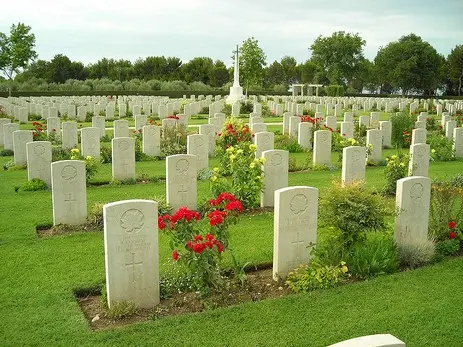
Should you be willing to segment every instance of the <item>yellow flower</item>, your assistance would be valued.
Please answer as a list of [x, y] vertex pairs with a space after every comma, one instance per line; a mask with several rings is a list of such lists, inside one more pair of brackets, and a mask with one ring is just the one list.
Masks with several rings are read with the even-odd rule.
[[433, 149], [431, 150], [432, 154], [435, 154], [437, 152], [435, 151], [437, 150]]
[[256, 180], [259, 180], [263, 177], [260, 176], [256, 176]]
[[213, 171], [217, 173], [218, 171], [219, 173], [219, 168], [218, 167], [214, 167], [213, 170]]
[[394, 160], [398, 158], [397, 157], [396, 155], [392, 155], [391, 158], [392, 159]]
[[242, 148], [241, 150], [240, 148], [238, 151], [237, 149], [237, 154], [242, 154], [243, 152]]
[[254, 151], [258, 148], [253, 144], [251, 144], [250, 146], [249, 144], [249, 149], [252, 151]]
[[80, 153], [80, 150], [76, 148], [72, 148], [74, 149], [71, 149], [71, 153], [76, 154]]
[[217, 179], [217, 176], [212, 176], [211, 180], [214, 181], [218, 180]]
[[232, 153], [234, 151], [234, 147], [232, 146], [231, 146], [225, 150], [227, 151], [225, 152]]
[[346, 265], [342, 265], [341, 269], [343, 273], [347, 273], [348, 271], [348, 267]]
[[93, 159], [92, 156], [88, 156], [84, 159], [88, 160], [92, 160]]
[[260, 160], [261, 163], [264, 164], [266, 163], [266, 159], [263, 157], [261, 157]]
[[230, 159], [232, 162], [235, 158], [236, 160], [236, 155], [232, 154], [231, 156], [230, 154]]
[[250, 167], [251, 169], [255, 168], [256, 165], [255, 162], [251, 162]]
[[401, 166], [399, 167], [405, 167], [405, 164], [403, 163], [398, 164]]

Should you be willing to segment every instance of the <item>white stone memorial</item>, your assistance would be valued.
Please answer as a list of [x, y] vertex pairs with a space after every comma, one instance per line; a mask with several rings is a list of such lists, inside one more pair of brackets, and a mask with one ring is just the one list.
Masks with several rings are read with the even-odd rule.
[[27, 164], [28, 180], [30, 181], [35, 178], [39, 179], [47, 183], [48, 186], [51, 187], [51, 172], [52, 154], [51, 143], [48, 141], [34, 141], [26, 144], [27, 158]]
[[276, 190], [288, 187], [288, 170], [289, 166], [288, 162], [289, 158], [289, 152], [284, 150], [267, 150], [262, 153], [262, 157], [265, 158], [265, 163], [263, 166], [263, 178], [264, 188], [261, 194], [260, 202], [262, 207], [274, 207], [274, 194]]
[[131, 179], [135, 179], [135, 139], [128, 137], [121, 137], [117, 138], [112, 138], [112, 176], [113, 180], [119, 180], [119, 181]]
[[365, 180], [365, 171], [366, 149], [365, 147], [355, 146], [352, 146], [343, 148], [342, 171], [342, 186]]
[[332, 135], [331, 131], [327, 130], [319, 130], [314, 132], [314, 137], [313, 160], [313, 166], [327, 166], [331, 165], [331, 147]]
[[33, 141], [33, 135], [31, 130], [18, 130], [13, 132], [13, 140], [14, 162], [15, 166], [27, 166], [27, 157], [26, 144]]
[[197, 207], [197, 172], [196, 168], [197, 158], [193, 155], [178, 154], [166, 157], [166, 197], [167, 203], [171, 206], [174, 211], [183, 206], [185, 206], [195, 211]]

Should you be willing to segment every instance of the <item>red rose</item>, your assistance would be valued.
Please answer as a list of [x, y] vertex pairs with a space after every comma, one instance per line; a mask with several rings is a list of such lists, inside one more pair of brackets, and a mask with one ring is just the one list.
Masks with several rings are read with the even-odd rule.
[[202, 244], [197, 243], [193, 245], [193, 251], [198, 254], [202, 253], [203, 249], [204, 249]]
[[455, 239], [456, 235], [456, 232], [455, 231], [451, 231], [449, 234], [449, 238], [451, 239]]
[[174, 250], [172, 254], [172, 257], [174, 261], [177, 261], [179, 257], [178, 252], [177, 250]]
[[213, 245], [214, 244], [210, 241], [206, 241], [208, 242], [205, 242], [205, 245], [210, 249], [212, 249]]
[[218, 250], [218, 252], [221, 253], [225, 250], [224, 249], [223, 245], [219, 242], [216, 243]]
[[191, 240], [187, 242], [187, 248], [191, 250], [193, 249], [193, 244]]
[[195, 235], [194, 237], [194, 241], [202, 241], [203, 239], [204, 238], [200, 235]]
[[455, 221], [451, 221], [448, 223], [448, 227], [451, 229], [454, 229], [456, 227], [456, 223]]
[[158, 218], [158, 227], [160, 230], [164, 230], [166, 226], [164, 221], [162, 217], [160, 215]]
[[212, 241], [214, 240], [214, 236], [212, 234], [208, 233], [207, 235], [206, 233], [206, 240], [208, 241]]

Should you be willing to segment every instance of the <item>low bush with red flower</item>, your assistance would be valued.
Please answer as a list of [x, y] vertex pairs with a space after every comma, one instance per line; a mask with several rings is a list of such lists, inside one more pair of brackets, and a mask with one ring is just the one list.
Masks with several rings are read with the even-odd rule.
[[172, 259], [176, 262], [183, 264], [186, 268], [192, 281], [192, 289], [207, 295], [212, 289], [220, 287], [222, 280], [220, 262], [221, 264], [222, 253], [228, 249], [228, 230], [230, 225], [236, 223], [238, 215], [242, 212], [241, 202], [232, 194], [224, 192], [215, 199], [209, 201], [207, 210], [202, 217], [199, 212], [191, 210], [186, 207], [181, 207], [172, 215], [166, 214], [158, 217], [158, 226], [160, 230], [166, 230], [170, 238], [170, 243], [172, 250]]

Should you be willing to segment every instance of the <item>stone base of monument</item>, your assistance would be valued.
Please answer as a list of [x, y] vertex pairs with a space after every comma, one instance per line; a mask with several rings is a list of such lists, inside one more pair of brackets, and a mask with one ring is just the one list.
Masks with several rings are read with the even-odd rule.
[[234, 86], [230, 87], [230, 94], [227, 98], [226, 100], [227, 104], [232, 104], [238, 101], [241, 101], [245, 99], [245, 97], [243, 94], [243, 88], [239, 86]]
[[328, 346], [329, 347], [406, 347], [405, 343], [398, 339], [392, 335], [388, 334], [379, 334], [375, 335], [364, 336], [360, 337], [351, 339]]

